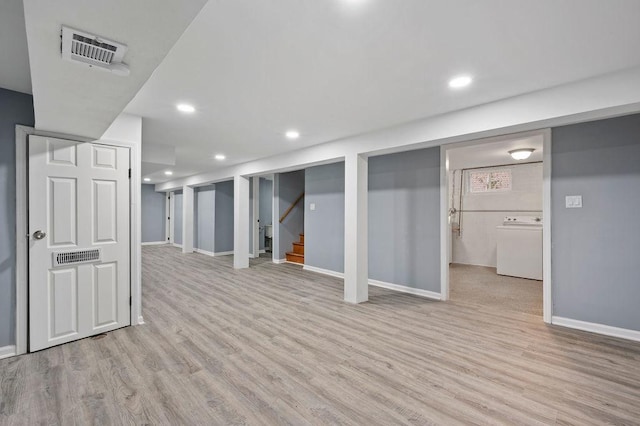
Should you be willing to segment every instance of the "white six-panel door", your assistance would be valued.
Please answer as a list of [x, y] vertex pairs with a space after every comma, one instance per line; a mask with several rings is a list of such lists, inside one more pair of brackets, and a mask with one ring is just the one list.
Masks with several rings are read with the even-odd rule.
[[36, 136], [29, 137], [29, 334], [30, 350], [34, 351], [130, 325], [130, 282], [129, 149], [125, 148]]

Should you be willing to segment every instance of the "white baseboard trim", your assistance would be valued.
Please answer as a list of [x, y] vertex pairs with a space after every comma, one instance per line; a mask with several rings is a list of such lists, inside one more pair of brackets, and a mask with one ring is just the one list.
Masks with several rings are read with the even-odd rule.
[[419, 296], [435, 300], [441, 300], [441, 294], [436, 292], [420, 289], [418, 289], [406, 286], [374, 280], [369, 279], [369, 285], [370, 285], [387, 289], [400, 292]]
[[173, 246], [178, 248], [182, 248], [183, 247], [182, 244], [173, 243]]
[[621, 328], [595, 323], [578, 320], [562, 317], [552, 316], [551, 324], [566, 327], [604, 335], [626, 339], [636, 341], [640, 341], [640, 331]]
[[144, 246], [160, 245], [164, 245], [169, 244], [165, 241], [158, 241], [154, 242], [142, 242], [141, 245]]
[[142, 315], [138, 316], [138, 318], [137, 325], [141, 325], [145, 324], [144, 320]]
[[304, 265], [302, 270], [305, 270], [331, 276], [343, 279], [344, 278], [344, 274], [343, 273], [325, 269], [312, 266], [308, 265]]
[[[409, 287], [401, 285], [384, 282], [376, 280], [369, 279], [368, 283], [369, 285], [383, 288], [395, 291], [411, 294], [435, 300], [441, 300], [441, 295], [442, 294], [426, 290]], [[308, 265], [304, 265], [302, 269], [310, 271], [343, 279], [344, 279], [344, 273], [329, 270]]]
[[11, 357], [16, 355], [16, 346], [14, 345], [10, 345], [8, 346], [0, 347], [0, 359]]
[[266, 250], [265, 249], [261, 249], [260, 251], [259, 249], [259, 254], [265, 254], [266, 252]]
[[223, 252], [216, 252], [215, 251], [214, 256], [222, 256], [233, 255], [234, 253], [234, 251], [227, 251]]
[[467, 266], [475, 266], [492, 268], [496, 269], [498, 267], [495, 265], [486, 265], [482, 264], [466, 263], [462, 262], [450, 261], [450, 265], [453, 264]]
[[197, 248], [194, 248], [194, 252], [197, 253], [209, 256], [213, 256], [212, 257], [216, 255], [214, 252], [212, 252]]
[[278, 264], [283, 264], [287, 262], [286, 259], [279, 259], [273, 258], [272, 261], [273, 263]]

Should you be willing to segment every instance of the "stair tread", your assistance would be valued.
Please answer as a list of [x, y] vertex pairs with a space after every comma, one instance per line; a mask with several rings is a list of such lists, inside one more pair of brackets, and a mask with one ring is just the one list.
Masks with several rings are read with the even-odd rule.
[[304, 243], [302, 242], [294, 242], [291, 244], [299, 246], [304, 246]]
[[304, 257], [304, 255], [302, 254], [300, 254], [292, 252], [286, 252], [286, 256], [287, 255], [298, 257]]

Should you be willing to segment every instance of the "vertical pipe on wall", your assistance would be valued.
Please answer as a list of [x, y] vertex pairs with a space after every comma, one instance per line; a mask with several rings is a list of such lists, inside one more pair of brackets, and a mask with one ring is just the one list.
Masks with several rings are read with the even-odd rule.
[[344, 273], [344, 301], [351, 303], [360, 303], [368, 300], [368, 159], [356, 153], [345, 155], [345, 250]]
[[249, 267], [249, 179], [239, 175], [234, 176], [234, 268], [240, 269]]

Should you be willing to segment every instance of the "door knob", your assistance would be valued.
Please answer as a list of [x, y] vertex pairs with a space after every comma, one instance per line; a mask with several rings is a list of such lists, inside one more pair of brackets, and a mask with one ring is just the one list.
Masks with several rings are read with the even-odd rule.
[[46, 233], [41, 231], [42, 230], [38, 230], [33, 233], [33, 238], [37, 240], [39, 240], [43, 239], [46, 235]]

